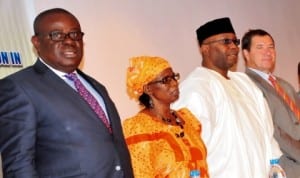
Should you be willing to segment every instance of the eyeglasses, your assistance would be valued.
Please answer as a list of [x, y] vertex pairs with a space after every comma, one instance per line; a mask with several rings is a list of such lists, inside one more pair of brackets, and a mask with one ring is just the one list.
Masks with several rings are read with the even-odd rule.
[[164, 77], [160, 80], [150, 82], [149, 84], [157, 84], [155, 83], [170, 84], [174, 79], [174, 81], [178, 81], [180, 78], [180, 74], [178, 73], [173, 73], [172, 75]]
[[240, 43], [240, 39], [232, 39], [224, 38], [226, 39], [221, 39], [207, 42], [205, 43], [201, 43], [205, 45], [213, 43], [219, 42], [225, 45], [230, 45], [232, 43], [236, 45], [237, 47]]
[[64, 33], [60, 31], [53, 31], [48, 34], [51, 40], [54, 41], [64, 41], [67, 37], [74, 41], [78, 41], [82, 40], [84, 33], [80, 31], [73, 31], [68, 33]]

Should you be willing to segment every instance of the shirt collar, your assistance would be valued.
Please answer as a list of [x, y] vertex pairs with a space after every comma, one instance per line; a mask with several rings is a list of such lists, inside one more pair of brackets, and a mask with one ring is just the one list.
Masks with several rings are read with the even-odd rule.
[[[44, 61], [40, 56], [39, 59], [44, 65], [45, 65], [58, 76], [63, 79], [66, 79], [65, 75], [67, 74], [67, 73], [60, 71], [52, 67], [46, 63]], [[76, 73], [78, 72], [74, 71], [72, 72]]]
[[272, 75], [275, 79], [275, 75], [274, 77], [271, 73], [266, 73], [259, 70], [252, 68], [248, 68], [253, 71], [266, 80], [268, 80], [269, 76]]

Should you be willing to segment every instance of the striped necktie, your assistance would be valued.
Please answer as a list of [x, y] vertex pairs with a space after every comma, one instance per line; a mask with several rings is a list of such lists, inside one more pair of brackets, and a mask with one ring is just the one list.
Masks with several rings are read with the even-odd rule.
[[79, 79], [76, 74], [77, 73], [71, 73], [66, 75], [66, 77], [70, 80], [74, 82], [75, 87], [82, 98], [88, 103], [91, 108], [101, 120], [107, 128], [108, 129], [110, 133], [112, 133], [112, 129], [108, 120], [102, 108], [99, 104], [95, 98], [86, 88]]
[[300, 119], [300, 111], [296, 104], [295, 103], [284, 90], [279, 84], [276, 79], [272, 76], [270, 74], [269, 79], [269, 80], [272, 84], [278, 95], [281, 96], [284, 101], [289, 107], [290, 109], [295, 115], [298, 120], [294, 121], [297, 123], [299, 123]]

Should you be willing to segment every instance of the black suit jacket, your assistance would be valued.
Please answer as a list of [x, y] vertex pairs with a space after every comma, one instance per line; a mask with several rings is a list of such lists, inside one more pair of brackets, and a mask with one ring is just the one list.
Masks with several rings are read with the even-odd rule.
[[119, 178], [124, 177], [129, 178], [133, 177], [130, 156], [123, 135], [119, 115], [113, 102], [110, 98], [104, 86], [82, 72], [78, 70], [78, 73], [88, 81], [103, 98], [112, 127], [113, 135], [109, 134], [108, 130], [102, 122], [79, 95], [64, 81], [40, 61], [38, 60], [34, 65], [0, 80], [0, 152], [2, 152], [3, 168], [4, 177], [25, 178], [62, 178], [66, 177], [79, 178]]

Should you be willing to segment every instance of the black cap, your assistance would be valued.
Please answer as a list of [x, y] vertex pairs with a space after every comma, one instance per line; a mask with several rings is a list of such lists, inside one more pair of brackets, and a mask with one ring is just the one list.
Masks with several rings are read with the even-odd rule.
[[198, 41], [201, 46], [203, 42], [206, 38], [215, 35], [222, 33], [234, 33], [235, 35], [235, 32], [232, 25], [230, 19], [227, 17], [223, 17], [225, 18], [216, 19], [208, 22], [201, 26], [196, 30], [197, 36]]

